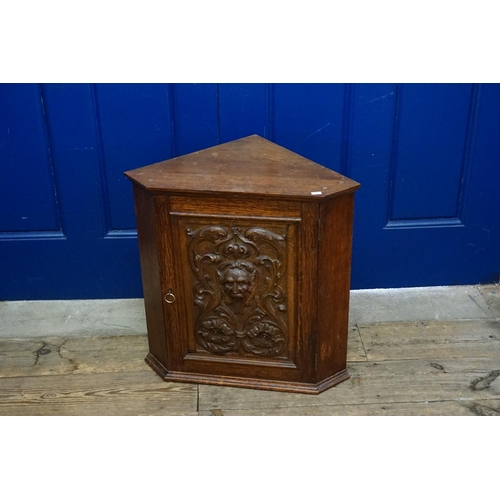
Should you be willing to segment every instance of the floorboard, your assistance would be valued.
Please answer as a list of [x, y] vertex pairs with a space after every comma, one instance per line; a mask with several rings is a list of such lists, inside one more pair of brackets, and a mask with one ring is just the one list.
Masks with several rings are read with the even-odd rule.
[[459, 358], [488, 357], [500, 359], [500, 321], [477, 319], [443, 322], [434, 321], [400, 322], [362, 325], [358, 325], [362, 342], [366, 351], [367, 360], [372, 361], [402, 360], [406, 359]]
[[146, 372], [112, 373], [46, 376], [40, 377], [12, 377], [0, 379], [0, 415], [26, 416], [31, 415], [79, 415], [83, 416], [94, 415], [123, 416], [128, 415], [197, 415], [197, 387], [192, 384], [166, 383], [150, 370]]
[[497, 399], [500, 395], [500, 359], [484, 358], [442, 359], [390, 361], [378, 363], [366, 362], [349, 364], [350, 379], [316, 396], [223, 387], [200, 385], [199, 411], [209, 411], [213, 409], [248, 410], [290, 407], [308, 407], [326, 405], [342, 405], [400, 403], [425, 403], [451, 400], [460, 401], [473, 401], [477, 399]]
[[500, 415], [500, 399], [494, 400], [479, 400], [472, 402], [443, 401], [424, 403], [398, 403], [335, 405], [301, 406], [236, 410], [223, 410], [217, 409], [200, 411], [200, 416], [445, 416]]
[[145, 364], [144, 359], [148, 351], [147, 335], [124, 336], [68, 338], [62, 337], [47, 337], [34, 340], [0, 339], [0, 377], [39, 376], [92, 373], [150, 371], [149, 367]]
[[498, 317], [498, 287], [492, 286], [480, 289], [492, 317], [449, 321], [413, 321], [351, 325], [349, 332], [348, 355], [348, 368], [350, 379], [316, 396], [215, 386], [164, 382], [143, 362], [148, 350], [146, 335], [64, 337], [58, 336], [39, 337], [32, 339], [0, 338], [0, 415], [75, 415], [256, 416], [311, 416], [430, 415], [491, 416], [500, 414], [500, 321]]

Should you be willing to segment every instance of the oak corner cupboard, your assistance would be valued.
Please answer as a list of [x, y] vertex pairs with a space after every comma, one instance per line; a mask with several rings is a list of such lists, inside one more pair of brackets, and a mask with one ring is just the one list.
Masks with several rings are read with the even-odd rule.
[[316, 394], [348, 378], [346, 362], [349, 305], [353, 202], [358, 183], [258, 136], [254, 135], [197, 152], [126, 172], [133, 185], [149, 345], [146, 362], [165, 380]]

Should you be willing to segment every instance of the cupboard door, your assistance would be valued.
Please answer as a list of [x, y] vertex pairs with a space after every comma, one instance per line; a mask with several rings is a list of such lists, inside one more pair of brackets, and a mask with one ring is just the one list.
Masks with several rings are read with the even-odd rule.
[[[304, 360], [304, 350], [309, 351], [309, 346], [299, 325], [305, 322], [298, 317], [299, 301], [302, 295], [297, 289], [303, 277], [300, 267], [299, 250], [301, 243], [301, 211], [298, 203], [291, 209], [284, 203], [281, 216], [272, 206], [268, 207], [269, 216], [255, 215], [248, 203], [225, 205], [221, 202], [217, 213], [203, 213], [195, 200], [190, 204], [192, 211], [180, 211], [165, 198], [160, 204], [160, 261], [165, 271], [163, 280], [163, 293], [168, 294], [171, 289], [176, 298], [174, 302], [166, 300], [164, 305], [168, 343], [171, 350], [170, 370], [220, 376], [240, 376], [266, 379], [305, 380], [305, 371], [310, 372], [311, 360]], [[305, 278], [310, 281], [314, 273]]]
[[295, 252], [297, 221], [290, 220], [236, 217], [176, 215], [172, 214], [181, 266], [181, 280], [184, 285], [188, 359], [198, 359], [203, 360], [222, 355], [233, 360], [244, 359], [279, 362], [294, 362], [295, 300], [294, 295], [296, 268]]

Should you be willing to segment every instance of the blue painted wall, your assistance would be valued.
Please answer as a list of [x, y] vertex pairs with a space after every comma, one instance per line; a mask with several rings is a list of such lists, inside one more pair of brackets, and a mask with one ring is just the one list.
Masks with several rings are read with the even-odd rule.
[[138, 297], [142, 295], [131, 185], [123, 175], [124, 171], [256, 133], [362, 183], [356, 195], [352, 278], [352, 288], [372, 288], [482, 283], [496, 281], [500, 268], [500, 85], [454, 84], [85, 84], [0, 84], [0, 300]]

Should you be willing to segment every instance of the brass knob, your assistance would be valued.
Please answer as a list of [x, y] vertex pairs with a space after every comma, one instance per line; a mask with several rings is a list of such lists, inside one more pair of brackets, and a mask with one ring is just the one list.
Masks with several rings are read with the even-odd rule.
[[175, 296], [172, 292], [172, 289], [168, 289], [170, 290], [165, 294], [164, 299], [166, 302], [170, 304], [174, 302], [175, 300]]

